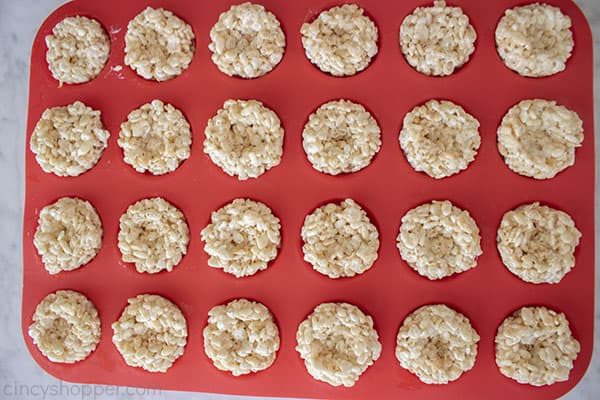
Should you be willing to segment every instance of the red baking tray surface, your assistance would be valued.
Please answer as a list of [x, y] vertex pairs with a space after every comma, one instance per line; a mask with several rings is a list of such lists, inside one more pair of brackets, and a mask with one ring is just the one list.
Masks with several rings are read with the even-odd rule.
[[[248, 395], [340, 399], [344, 398], [419, 399], [455, 398], [472, 399], [555, 399], [570, 390], [582, 377], [590, 361], [593, 344], [594, 254], [594, 147], [591, 32], [582, 12], [569, 0], [548, 0], [572, 18], [575, 48], [565, 72], [540, 80], [520, 77], [503, 65], [494, 48], [494, 30], [505, 9], [524, 4], [522, 0], [458, 0], [477, 32], [476, 51], [467, 65], [450, 77], [434, 78], [419, 74], [406, 63], [399, 49], [398, 34], [402, 19], [415, 8], [433, 1], [356, 1], [379, 26], [379, 52], [369, 68], [353, 77], [335, 78], [319, 71], [304, 55], [299, 32], [301, 24], [339, 1], [260, 1], [280, 19], [288, 44], [283, 60], [275, 70], [259, 79], [245, 80], [224, 76], [210, 60], [209, 31], [219, 15], [233, 4], [229, 1], [156, 0], [106, 1], [75, 0], [64, 5], [47, 17], [33, 42], [26, 151], [26, 189], [23, 236], [23, 283], [22, 326], [26, 344], [36, 362], [47, 372], [65, 381]], [[551, 98], [577, 112], [584, 122], [585, 140], [576, 153], [576, 164], [551, 180], [537, 181], [510, 172], [496, 149], [496, 127], [510, 106], [525, 98]], [[333, 387], [311, 378], [294, 348], [296, 327], [321, 301], [349, 301], [373, 317], [383, 348], [380, 359], [364, 373], [353, 388]], [[565, 313], [582, 348], [568, 381], [540, 388], [519, 384], [501, 375], [495, 364], [493, 341], [497, 327], [508, 314], [523, 305], [545, 305]], [[495, 244], [496, 230], [503, 214], [518, 205], [537, 200], [570, 213], [583, 236], [576, 252], [576, 266], [558, 285], [533, 285], [522, 282], [502, 265]], [[435, 283], [417, 275], [399, 256], [395, 240], [402, 216], [411, 208], [434, 199], [448, 199], [471, 213], [481, 229], [483, 253], [475, 269]], [[396, 332], [406, 315], [421, 305], [442, 302], [466, 314], [481, 337], [475, 367], [449, 385], [426, 385], [400, 366], [394, 355]], [[241, 182], [224, 174], [202, 151], [205, 123], [228, 98], [259, 99], [278, 114], [286, 131], [282, 163], [257, 179]], [[397, 141], [404, 115], [415, 106], [433, 98], [456, 101], [480, 121], [482, 142], [478, 156], [465, 172], [437, 181], [413, 170], [404, 157]], [[353, 279], [331, 280], [315, 272], [302, 258], [300, 231], [304, 217], [318, 205], [351, 197], [365, 208], [380, 231], [379, 257], [371, 270]], [[211, 212], [240, 196], [265, 202], [282, 221], [282, 246], [278, 257], [265, 272], [240, 280], [208, 266], [199, 232], [209, 221]], [[270, 307], [280, 327], [281, 347], [271, 369], [238, 378], [215, 369], [204, 353], [202, 334], [209, 308], [241, 296], [259, 301]], [[301, 131], [310, 113], [324, 102], [342, 97], [359, 102], [372, 112], [382, 128], [382, 149], [369, 167], [355, 174], [333, 177], [313, 170], [302, 151]], [[130, 296], [155, 292], [176, 302], [188, 320], [189, 337], [185, 353], [166, 374], [155, 374], [127, 366], [111, 342], [111, 323], [117, 319]], [[30, 134], [44, 109], [80, 100], [102, 112], [102, 120], [111, 134], [108, 147], [96, 167], [77, 178], [61, 178], [42, 172], [29, 149]], [[183, 210], [192, 233], [187, 254], [171, 274], [143, 275], [121, 261], [117, 246], [118, 218], [133, 201], [160, 195]], [[124, 163], [117, 142], [119, 127], [130, 111], [157, 97], [180, 108], [193, 126], [192, 156], [174, 173], [158, 177], [140, 174]], [[196, 34], [197, 50], [190, 68], [175, 80], [163, 83], [145, 81], [124, 65], [120, 72], [113, 68], [123, 64], [126, 23], [148, 5], [170, 9], [190, 23]], [[36, 306], [45, 295], [59, 289], [74, 289], [88, 296], [98, 308], [102, 323], [102, 339], [96, 351], [87, 359], [72, 366], [50, 363], [36, 348], [26, 333]], [[103, 247], [97, 257], [84, 268], [50, 277], [31, 243], [40, 209], [63, 196], [77, 196], [88, 200], [97, 208], [104, 227]], [[59, 87], [47, 69], [44, 38], [58, 21], [73, 14], [97, 18], [111, 35], [112, 52], [106, 67], [97, 79], [87, 84]]]

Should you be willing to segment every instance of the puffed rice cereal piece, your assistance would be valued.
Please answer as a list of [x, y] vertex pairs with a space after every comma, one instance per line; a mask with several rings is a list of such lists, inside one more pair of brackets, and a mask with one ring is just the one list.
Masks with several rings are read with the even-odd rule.
[[535, 386], [549, 385], [568, 380], [569, 374], [580, 350], [580, 344], [572, 335], [567, 318], [563, 313], [558, 313], [545, 307], [523, 307], [504, 320], [498, 329], [495, 339], [496, 363], [502, 374], [522, 384], [529, 384]]
[[521, 175], [538, 179], [549, 179], [575, 163], [575, 149], [581, 146], [584, 138], [583, 133], [583, 122], [576, 113], [563, 106], [557, 105], [555, 101], [550, 101], [539, 99], [533, 99], [522, 101], [511, 108], [503, 118], [497, 132], [499, 151], [508, 167], [515, 172]]
[[365, 314], [356, 306], [346, 303], [322, 303], [299, 325], [297, 333], [297, 350], [304, 362], [308, 372], [314, 379], [336, 386], [352, 387], [360, 377], [364, 371], [378, 359], [381, 353], [381, 345], [371, 317]]
[[35, 127], [30, 140], [30, 149], [35, 154], [36, 160], [45, 173], [53, 173], [58, 176], [77, 176], [93, 168], [102, 156], [110, 134], [103, 126], [101, 118], [101, 112], [93, 109], [79, 101], [65, 106], [55, 107], [46, 109]]
[[497, 233], [497, 246], [504, 265], [514, 274], [526, 282], [535, 283], [558, 283], [572, 269], [575, 264], [574, 252], [579, 242], [581, 235], [570, 216], [564, 212], [536, 203], [524, 205], [506, 213], [503, 217]]
[[498, 53], [507, 67], [526, 77], [543, 77], [553, 75], [564, 70], [574, 48], [573, 34], [571, 30], [571, 19], [558, 8], [544, 3], [535, 3], [506, 10], [496, 29], [495, 38]]
[[125, 36], [125, 64], [129, 66], [140, 76], [148, 80], [165, 81], [175, 78], [184, 72], [189, 66], [193, 58], [195, 49], [195, 37], [191, 26], [170, 11], [161, 8], [157, 9], [148, 7], [128, 23], [127, 32]]
[[239, 5], [234, 5], [227, 11], [222, 13], [210, 32], [211, 42], [208, 49], [212, 52], [212, 60], [220, 71], [230, 76], [239, 76], [243, 78], [256, 78], [266, 74], [275, 68], [282, 59], [285, 48], [285, 36], [275, 15], [260, 5], [247, 2]]
[[221, 269], [225, 272], [233, 275], [239, 278], [253, 275], [267, 268], [269, 262], [276, 259], [281, 242], [280, 221], [265, 204], [247, 199], [237, 199], [211, 214], [211, 222], [201, 232], [202, 239], [205, 243], [204, 249], [209, 255], [208, 266]]
[[467, 63], [475, 49], [474, 45], [477, 35], [467, 16], [460, 7], [454, 7], [446, 6], [445, 0], [434, 1], [434, 5], [429, 7], [418, 7], [409, 15], [404, 20], [400, 28], [400, 44], [403, 54], [410, 65], [423, 74], [431, 76], [447, 76], [453, 74], [455, 70]]
[[118, 145], [123, 149], [125, 162], [141, 173], [148, 171], [154, 175], [162, 175], [176, 170], [183, 161], [189, 158], [192, 136], [190, 125], [181, 111], [170, 104], [166, 104], [156, 99], [149, 103], [145, 104], [130, 113], [127, 120], [121, 124], [121, 129], [119, 134]]
[[264, 106], [259, 100], [233, 100], [226, 100], [221, 110], [209, 120], [205, 131], [204, 152], [209, 155], [212, 161], [230, 176], [236, 176], [241, 181], [257, 177], [279, 164], [282, 156], [284, 132], [279, 119], [275, 112]]
[[430, 100], [423, 105], [416, 107], [405, 116], [399, 139], [401, 147], [411, 166], [417, 171], [423, 172], [434, 178], [439, 179], [456, 174], [465, 169], [474, 159], [480, 146], [479, 122], [460, 106], [449, 101]]
[[449, 201], [434, 201], [419, 206], [411, 210], [404, 215], [397, 239], [397, 245], [402, 259], [421, 275], [431, 280], [441, 279], [474, 268], [477, 263], [477, 257], [482, 254], [480, 243], [481, 239], [478, 226], [468, 212], [455, 206]]
[[477, 353], [477, 344], [480, 338], [467, 317], [443, 304], [422, 306], [406, 317], [398, 332], [397, 339], [396, 356], [401, 366], [417, 376], [423, 382], [427, 384], [446, 384], [457, 379], [465, 372], [473, 368]]
[[87, 201], [75, 198], [63, 197], [54, 203], [45, 207], [40, 211], [37, 228], [34, 237], [33, 242], [42, 259], [46, 270], [51, 274], [78, 269], [88, 263], [97, 255], [102, 245], [103, 230], [100, 218], [92, 205]]
[[141, 273], [154, 274], [165, 270], [171, 272], [180, 262], [186, 253], [189, 240], [189, 229], [184, 215], [180, 210], [162, 198], [152, 198], [139, 201], [128, 207], [127, 211], [120, 218], [120, 228], [118, 236], [118, 246], [121, 253], [122, 261], [135, 264], [136, 270]]
[[64, 83], [73, 84], [86, 83], [97, 77], [103, 69], [109, 57], [110, 51], [110, 40], [106, 32], [98, 21], [82, 16], [66, 17], [54, 26], [51, 34], [46, 36], [45, 41], [47, 46], [46, 59], [50, 71], [61, 87]]
[[237, 299], [226, 304], [214, 307], [209, 312], [208, 323], [203, 332], [205, 352], [217, 369], [231, 372], [233, 376], [238, 376], [265, 370], [273, 364], [280, 344], [279, 331], [271, 313], [267, 307], [260, 303], [243, 299]]
[[319, 171], [333, 175], [356, 172], [368, 166], [381, 147], [380, 129], [375, 119], [362, 105], [346, 100], [329, 101], [322, 105], [311, 115], [303, 130], [303, 147], [306, 154], [313, 167]]
[[187, 342], [187, 326], [186, 319], [177, 305], [159, 295], [144, 294], [128, 299], [128, 304], [123, 311], [119, 319], [112, 324], [113, 334], [112, 341], [128, 366], [140, 367], [149, 372], [166, 372], [183, 353]]
[[351, 76], [367, 68], [371, 61], [378, 51], [378, 28], [370, 18], [364, 14], [364, 10], [355, 4], [345, 4], [341, 6], [333, 7], [326, 11], [321, 12], [313, 22], [303, 24], [301, 28], [302, 42], [307, 58], [321, 70], [335, 76]]
[[38, 304], [32, 318], [33, 322], [29, 327], [28, 332], [34, 343], [46, 358], [55, 363], [75, 363], [86, 359], [96, 348], [100, 340], [101, 326], [97, 311], [93, 303], [85, 296], [77, 292], [69, 290], [59, 290], [48, 295]]
[[377, 229], [370, 220], [366, 212], [355, 202], [351, 199], [347, 199], [339, 204], [331, 203], [318, 208], [306, 217], [301, 232], [303, 243], [304, 260], [311, 264], [316, 271], [333, 279], [344, 277], [350, 277], [363, 273], [371, 268], [378, 256], [379, 242], [379, 235]]

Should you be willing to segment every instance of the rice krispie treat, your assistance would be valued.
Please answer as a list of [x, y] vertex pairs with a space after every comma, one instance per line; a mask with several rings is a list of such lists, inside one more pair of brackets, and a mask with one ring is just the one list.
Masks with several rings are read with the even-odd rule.
[[417, 171], [424, 172], [431, 177], [439, 179], [456, 174], [465, 169], [474, 159], [480, 146], [479, 122], [460, 106], [449, 101], [430, 100], [423, 105], [416, 107], [405, 116], [399, 138], [400, 145], [411, 166]]
[[104, 67], [109, 57], [110, 51], [110, 40], [106, 32], [98, 21], [82, 16], [66, 17], [54, 26], [50, 35], [46, 36], [45, 41], [47, 46], [46, 59], [50, 71], [55, 79], [59, 81], [60, 86], [64, 83], [71, 84], [78, 84], [87, 82], [98, 76]]
[[118, 235], [118, 246], [121, 253], [122, 261], [134, 264], [138, 272], [154, 274], [165, 270], [169, 272], [178, 264], [186, 253], [189, 240], [189, 229], [184, 215], [180, 210], [162, 198], [152, 198], [139, 201], [128, 207], [127, 211], [120, 218], [120, 229]]
[[313, 167], [319, 171], [333, 175], [356, 172], [368, 166], [375, 155], [379, 150], [381, 146], [380, 129], [375, 119], [362, 105], [346, 100], [337, 100], [323, 104], [311, 115], [303, 130], [303, 147], [306, 154]]
[[497, 132], [499, 151], [508, 167], [515, 172], [521, 175], [538, 179], [549, 179], [575, 163], [575, 149], [581, 146], [584, 138], [583, 133], [583, 122], [576, 113], [563, 106], [557, 105], [555, 101], [550, 101], [539, 99], [533, 99], [522, 101], [511, 108], [503, 118]]
[[468, 211], [462, 210], [447, 201], [433, 201], [414, 208], [404, 215], [397, 238], [397, 245], [402, 259], [421, 275], [431, 280], [441, 279], [474, 268], [477, 263], [477, 257], [482, 254], [480, 243], [481, 239], [478, 227]]
[[398, 332], [397, 339], [396, 356], [401, 366], [417, 376], [423, 382], [427, 384], [446, 384], [457, 379], [465, 372], [473, 368], [477, 353], [477, 344], [480, 338], [467, 317], [443, 304], [422, 306], [406, 317]]
[[300, 31], [302, 35], [302, 42], [307, 58], [321, 70], [335, 76], [349, 76], [366, 69], [378, 51], [378, 28], [371, 19], [365, 15], [363, 9], [354, 4], [345, 4], [341, 6], [333, 7], [326, 11], [321, 12], [313, 22], [303, 24]]
[[304, 361], [308, 373], [316, 379], [334, 386], [352, 387], [360, 377], [364, 371], [378, 359], [381, 353], [381, 346], [377, 332], [374, 328], [372, 318], [364, 313], [356, 306], [346, 303], [322, 303], [299, 325], [296, 337], [297, 341], [296, 349]]
[[264, 106], [259, 100], [230, 100], [225, 101], [223, 108], [209, 120], [205, 131], [204, 152], [209, 155], [212, 161], [230, 176], [236, 176], [240, 180], [257, 177], [280, 163], [282, 157], [284, 132], [279, 119], [275, 112]]
[[127, 120], [121, 124], [121, 129], [119, 133], [118, 145], [123, 149], [125, 162], [141, 173], [148, 171], [154, 175], [162, 175], [173, 171], [178, 168], [180, 164], [190, 156], [190, 149], [192, 141], [192, 135], [190, 125], [181, 111], [171, 105], [155, 99], [151, 102], [143, 105], [129, 114]]
[[579, 242], [581, 235], [570, 216], [564, 212], [536, 203], [524, 205], [506, 213], [503, 217], [497, 233], [497, 246], [504, 265], [514, 274], [526, 282], [535, 283], [558, 283], [572, 268], [575, 264], [574, 252]]
[[231, 372], [234, 377], [264, 370], [270, 367], [275, 360], [277, 351], [280, 344], [279, 331], [271, 313], [267, 307], [260, 303], [243, 299], [237, 299], [226, 304], [214, 307], [209, 312], [208, 323], [203, 332], [205, 353], [210, 358], [217, 369]]
[[166, 372], [183, 353], [187, 342], [187, 325], [186, 320], [178, 306], [165, 298], [158, 295], [144, 294], [128, 299], [128, 304], [123, 311], [119, 319], [112, 324], [113, 334], [112, 341], [128, 366], [140, 367], [149, 372]]
[[435, 0], [433, 6], [416, 8], [413, 12], [404, 19], [400, 28], [400, 44], [402, 52], [410, 65], [423, 74], [433, 76], [447, 76], [468, 62], [470, 56], [475, 50], [474, 45], [477, 35], [467, 16], [463, 12], [461, 8], [446, 6], [446, 2], [442, 0]]
[[100, 218], [92, 205], [87, 201], [75, 198], [63, 197], [54, 203], [45, 207], [40, 211], [37, 228], [33, 238], [33, 242], [42, 259], [46, 270], [51, 274], [56, 274], [62, 271], [68, 271], [76, 269], [90, 262], [100, 250], [102, 243], [103, 230]]
[[571, 19], [558, 8], [544, 3], [535, 3], [506, 10], [496, 29], [495, 36], [497, 51], [507, 67], [526, 77], [540, 77], [549, 76], [563, 71], [574, 47], [573, 34], [571, 30]]
[[339, 204], [331, 203], [318, 208], [306, 217], [301, 232], [303, 243], [304, 260], [310, 263], [316, 271], [333, 279], [343, 277], [350, 277], [363, 273], [371, 268], [378, 256], [379, 236], [377, 229], [370, 220], [366, 212], [356, 203], [351, 199], [347, 199]]
[[568, 321], [563, 313], [558, 313], [545, 307], [523, 307], [504, 320], [498, 329], [495, 339], [496, 363], [502, 374], [522, 384], [529, 384], [535, 386], [550, 385], [554, 383], [568, 380], [569, 373], [580, 350], [580, 344], [572, 335]]
[[208, 49], [212, 52], [212, 60], [221, 71], [230, 76], [239, 76], [243, 78], [257, 78], [271, 71], [282, 59], [285, 48], [285, 36], [275, 15], [267, 10], [261, 5], [248, 2], [238, 5], [234, 5], [227, 11], [220, 15], [218, 21], [212, 28], [210, 32], [211, 42]]
[[55, 107], [46, 109], [35, 127], [30, 140], [30, 149], [35, 154], [36, 160], [45, 173], [53, 173], [58, 176], [77, 176], [93, 168], [102, 156], [110, 134], [104, 127], [101, 118], [101, 112], [93, 109], [79, 101], [65, 106]]
[[191, 26], [170, 11], [161, 8], [157, 9], [148, 7], [129, 22], [125, 39], [125, 64], [129, 66], [139, 75], [147, 80], [166, 81], [175, 78], [184, 72], [192, 61], [195, 49], [195, 37]]
[[233, 275], [239, 278], [253, 275], [268, 267], [268, 263], [276, 258], [281, 242], [280, 221], [265, 204], [247, 199], [237, 199], [211, 214], [211, 222], [201, 232], [202, 239], [205, 243], [204, 250], [209, 254], [208, 265], [215, 268], [221, 268], [225, 272]]
[[77, 292], [69, 290], [59, 290], [48, 295], [38, 304], [32, 318], [33, 322], [29, 327], [28, 334], [45, 357], [56, 363], [74, 363], [86, 359], [96, 348], [100, 340], [101, 326], [97, 311], [93, 303], [85, 296]]

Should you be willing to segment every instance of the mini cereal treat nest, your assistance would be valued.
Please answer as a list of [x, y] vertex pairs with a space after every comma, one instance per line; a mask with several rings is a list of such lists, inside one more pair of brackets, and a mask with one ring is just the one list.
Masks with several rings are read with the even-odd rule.
[[102, 243], [103, 230], [101, 221], [95, 209], [89, 202], [75, 198], [64, 197], [52, 204], [45, 207], [40, 211], [37, 228], [34, 237], [33, 242], [42, 259], [46, 270], [51, 274], [77, 269], [91, 261], [100, 250]]
[[371, 222], [366, 212], [356, 203], [351, 199], [347, 199], [339, 204], [330, 203], [317, 209], [306, 217], [301, 232], [303, 243], [304, 260], [310, 263], [316, 271], [331, 278], [350, 277], [363, 273], [371, 268], [378, 256], [379, 236], [377, 229]]
[[310, 61], [323, 71], [335, 76], [349, 76], [366, 69], [378, 51], [377, 41], [378, 37], [378, 28], [371, 19], [365, 15], [363, 9], [354, 4], [346, 4], [341, 6], [334, 7], [326, 11], [321, 12], [313, 22], [303, 24], [301, 28], [302, 42], [306, 55]]
[[401, 366], [417, 376], [423, 382], [427, 384], [446, 384], [457, 379], [465, 372], [473, 368], [477, 353], [477, 344], [480, 338], [471, 325], [469, 319], [462, 314], [442, 304], [422, 306], [407, 316], [399, 330], [397, 337], [396, 356]]
[[33, 322], [29, 327], [28, 334], [45, 357], [56, 363], [74, 363], [86, 359], [96, 348], [100, 340], [101, 326], [97, 311], [93, 303], [86, 297], [78, 292], [67, 290], [59, 290], [46, 296], [38, 305], [32, 318]]
[[170, 104], [166, 104], [159, 100], [153, 100], [152, 102], [144, 105], [130, 113], [126, 122], [121, 123], [118, 144], [124, 151], [124, 161], [140, 173], [149, 172], [155, 175], [162, 175], [173, 171], [179, 167], [180, 163], [189, 158], [192, 139], [191, 127], [182, 112]]
[[316, 379], [334, 386], [352, 387], [359, 378], [361, 374], [379, 358], [381, 351], [381, 345], [371, 317], [365, 314], [356, 306], [346, 303], [323, 303], [316, 307], [313, 312], [299, 325], [297, 333], [297, 350], [304, 361], [308, 373]]
[[403, 259], [415, 270], [421, 275], [431, 280], [441, 279], [474, 268], [477, 263], [476, 258], [483, 253], [480, 246], [481, 239], [477, 225], [468, 212], [455, 206], [448, 200], [427, 203], [410, 210], [403, 218], [397, 238], [397, 246]]
[[204, 228], [201, 233], [202, 239], [205, 243], [204, 249], [209, 255], [208, 266], [221, 269], [225, 272], [233, 275], [239, 278], [253, 275], [268, 267], [268, 263], [276, 258], [281, 242], [280, 221], [265, 204], [247, 199], [237, 199], [211, 214], [211, 223]]
[[100, 111], [94, 110], [79, 101], [65, 106], [49, 108], [45, 110], [35, 127], [30, 140], [31, 151], [35, 154], [36, 160], [45, 173], [53, 173], [58, 176], [77, 176], [94, 167], [101, 157], [107, 145], [109, 134], [102, 124]]
[[212, 308], [209, 312], [208, 323], [203, 332], [205, 352], [217, 369], [230, 372], [236, 376], [262, 371], [270, 367], [276, 358], [276, 353], [280, 346], [279, 330], [268, 308], [260, 303], [243, 299], [237, 299], [226, 304]]
[[380, 129], [375, 119], [362, 105], [345, 100], [339, 100], [326, 103], [319, 107], [310, 117], [303, 130], [303, 147], [309, 160], [315, 169], [332, 175], [355, 172], [367, 167], [381, 146]]
[[573, 35], [571, 29], [571, 19], [562, 13], [560, 9], [546, 4], [535, 3], [506, 10], [496, 29], [495, 35], [497, 51], [507, 67], [526, 77], [541, 77], [553, 75], [564, 70], [574, 46]]
[[523, 307], [505, 319], [498, 329], [495, 339], [496, 363], [502, 374], [522, 384], [529, 384], [535, 386], [550, 385], [554, 383], [568, 380], [569, 373], [580, 350], [580, 344], [572, 335], [568, 321], [563, 313], [558, 313], [545, 307]]
[[119, 319], [111, 325], [114, 332], [112, 340], [128, 366], [139, 367], [150, 372], [166, 372], [183, 353], [187, 342], [187, 325], [186, 320], [178, 306], [163, 297], [156, 295], [144, 294], [128, 299], [128, 305], [123, 311]]
[[570, 216], [564, 212], [536, 203], [525, 205], [508, 212], [503, 217], [497, 235], [497, 245], [504, 265], [514, 274], [526, 282], [535, 283], [558, 283], [571, 269], [575, 263], [574, 251], [578, 244], [581, 235]]
[[433, 76], [447, 76], [452, 74], [455, 70], [468, 62], [470, 56], [475, 50], [474, 44], [477, 35], [467, 16], [460, 7], [447, 7], [445, 1], [434, 1], [434, 5], [429, 7], [418, 7], [413, 12], [405, 18], [400, 28], [400, 44], [403, 54], [410, 65], [423, 74]]
[[193, 58], [195, 47], [195, 37], [191, 26], [170, 11], [161, 8], [157, 9], [148, 7], [129, 22], [125, 39], [125, 64], [129, 66], [139, 75], [148, 80], [165, 81], [175, 78], [187, 69]]
[[173, 205], [161, 198], [152, 198], [138, 201], [129, 207], [126, 213], [120, 217], [120, 228], [118, 236], [118, 245], [124, 262], [134, 263], [138, 272], [154, 274], [165, 270], [169, 272], [178, 264], [186, 253], [189, 240], [189, 229], [183, 213]]
[[237, 176], [240, 181], [258, 177], [268, 170], [280, 164], [282, 155], [284, 131], [277, 115], [258, 100], [227, 100], [217, 114], [209, 120], [205, 131], [204, 152], [208, 154], [212, 161], [230, 176]]
[[400, 145], [410, 164], [417, 171], [421, 171], [434, 178], [439, 179], [456, 174], [465, 169], [474, 159], [480, 146], [479, 122], [458, 105], [448, 101], [431, 100], [421, 106], [416, 107], [405, 116], [402, 129], [399, 136]]
[[285, 48], [285, 36], [275, 15], [265, 9], [262, 5], [247, 2], [242, 4], [232, 6], [228, 11], [221, 14], [217, 22], [210, 31], [211, 42], [208, 49], [212, 52], [212, 61], [216, 64], [220, 71], [230, 76], [239, 76], [243, 78], [257, 78], [271, 71], [282, 59]]
[[511, 108], [503, 118], [498, 130], [498, 148], [508, 167], [515, 172], [521, 175], [538, 179], [549, 179], [575, 163], [575, 148], [580, 147], [583, 140], [583, 124], [577, 113], [557, 104], [553, 101], [535, 99], [524, 100]]
[[59, 81], [60, 85], [64, 83], [71, 84], [78, 84], [87, 82], [98, 76], [104, 67], [109, 57], [110, 51], [110, 39], [98, 21], [81, 16], [74, 17], [67, 17], [54, 26], [52, 34], [45, 37], [47, 47], [46, 58], [49, 68], [54, 78]]

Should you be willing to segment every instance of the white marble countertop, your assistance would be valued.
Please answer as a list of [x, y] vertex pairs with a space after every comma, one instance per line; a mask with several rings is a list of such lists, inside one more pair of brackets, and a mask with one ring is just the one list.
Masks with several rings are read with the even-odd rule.
[[[72, 384], [61, 382], [50, 376], [34, 363], [24, 345], [20, 327], [20, 311], [22, 274], [21, 255], [21, 234], [24, 181], [25, 122], [27, 105], [29, 54], [35, 32], [45, 17], [61, 4], [63, 0], [0, 0], [0, 93], [0, 132], [2, 143], [0, 150], [0, 178], [4, 189], [0, 191], [0, 274], [0, 293], [4, 293], [6, 299], [0, 305], [0, 384], [0, 399], [31, 399], [135, 399], [139, 398], [162, 399], [224, 399], [235, 397], [204, 394], [186, 393]], [[599, 54], [600, 48], [600, 0], [576, 0], [586, 15], [594, 33], [595, 63], [595, 77], [596, 151], [599, 155], [600, 138], [598, 134], [600, 125], [600, 85], [596, 82], [600, 72]], [[564, 399], [600, 399], [600, 334], [596, 329], [594, 356], [586, 375], [576, 388], [567, 395]], [[596, 295], [596, 327], [600, 319], [600, 306]], [[600, 267], [596, 272], [596, 289], [600, 288]], [[596, 247], [598, 253], [600, 235], [597, 224], [596, 229]]]

